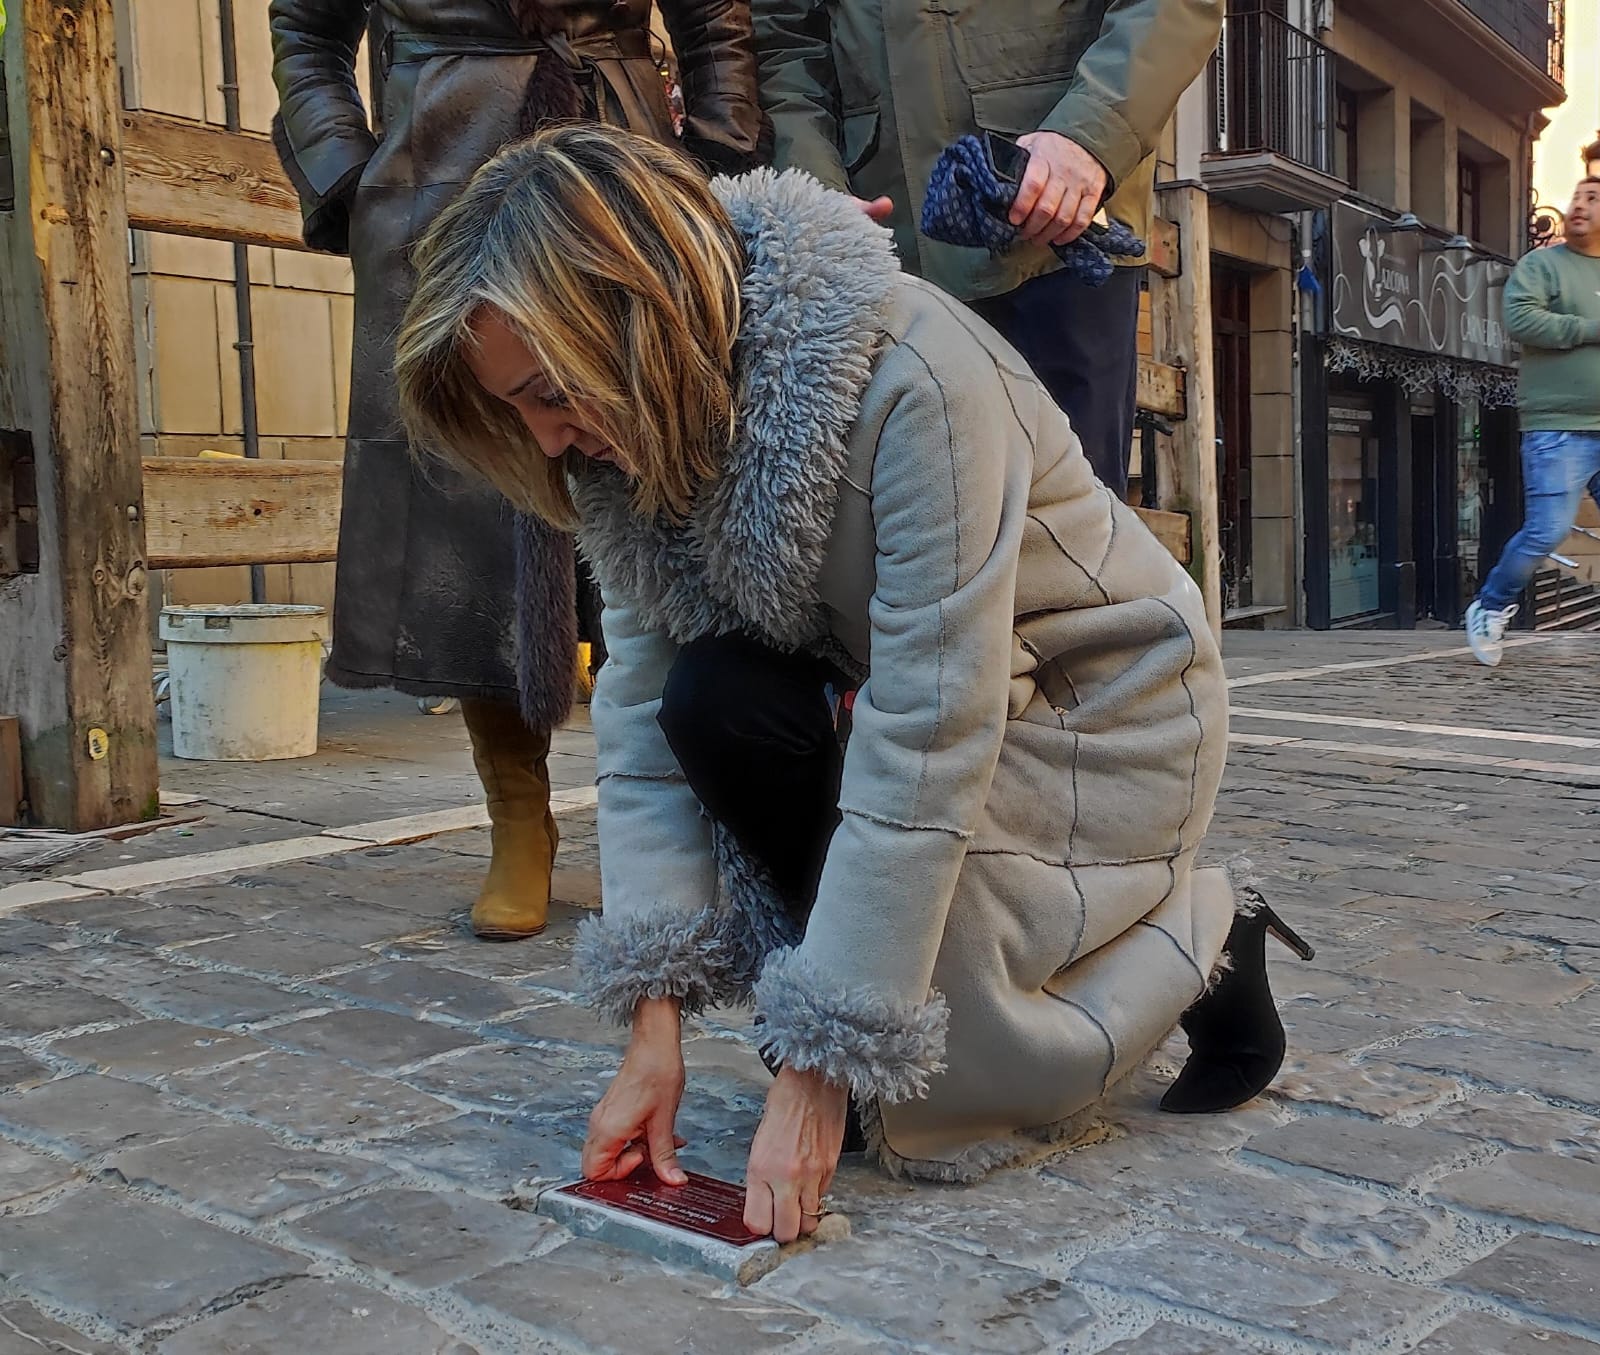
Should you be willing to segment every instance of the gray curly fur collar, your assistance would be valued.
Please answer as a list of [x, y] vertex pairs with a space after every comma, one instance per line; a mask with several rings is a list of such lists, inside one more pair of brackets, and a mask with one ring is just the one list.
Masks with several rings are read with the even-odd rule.
[[749, 631], [784, 649], [806, 646], [823, 633], [815, 585], [826, 551], [851, 428], [871, 373], [898, 267], [889, 232], [875, 225], [849, 200], [798, 171], [761, 170], [736, 178], [715, 180], [712, 187], [747, 244], [742, 319], [735, 355], [739, 385], [736, 429], [723, 476], [704, 490], [685, 524], [643, 521], [634, 511], [627, 479], [612, 467], [586, 462], [573, 472], [573, 495], [583, 521], [579, 542], [605, 594], [635, 606], [645, 625], [663, 630], [680, 643], [709, 634]]

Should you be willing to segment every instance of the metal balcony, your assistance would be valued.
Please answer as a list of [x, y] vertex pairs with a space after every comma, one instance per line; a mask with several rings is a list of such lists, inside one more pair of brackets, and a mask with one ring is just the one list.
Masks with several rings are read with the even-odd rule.
[[1264, 8], [1227, 16], [1222, 41], [1209, 67], [1211, 151], [1202, 158], [1201, 178], [1213, 195], [1255, 212], [1277, 213], [1327, 207], [1345, 192], [1347, 186], [1334, 175], [1335, 60], [1328, 48]]
[[1567, 0], [1337, 0], [1337, 9], [1450, 78], [1462, 89], [1471, 90], [1475, 99], [1495, 111], [1520, 117], [1562, 102]]
[[1459, 0], [1462, 5], [1490, 28], [1531, 64], [1559, 82], [1564, 75], [1565, 0]]

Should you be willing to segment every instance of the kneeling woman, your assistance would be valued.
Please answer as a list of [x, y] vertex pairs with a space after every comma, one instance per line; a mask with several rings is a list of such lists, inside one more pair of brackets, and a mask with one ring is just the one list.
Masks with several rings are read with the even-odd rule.
[[753, 999], [774, 1082], [748, 1164], [748, 1222], [784, 1241], [815, 1227], [854, 1097], [870, 1149], [892, 1170], [962, 1180], [1036, 1150], [1146, 1057], [1182, 1017], [1194, 1052], [1164, 1103], [1169, 1110], [1225, 1110], [1264, 1089], [1284, 1056], [1262, 955], [1269, 910], [1239, 906], [1225, 872], [1195, 866], [1224, 765], [1228, 700], [1199, 591], [1132, 513], [1095, 480], [1068, 423], [1019, 357], [967, 309], [898, 269], [888, 237], [849, 201], [797, 173], [706, 182], [669, 150], [606, 128], [559, 128], [507, 150], [484, 168], [426, 236], [397, 360], [413, 430], [552, 522], [575, 526], [602, 587], [609, 654], [590, 708], [598, 744], [603, 917], [586, 925], [578, 955], [590, 1002], [634, 1032], [620, 1073], [591, 1118], [584, 1172], [622, 1176], [648, 1160], [675, 1181], [673, 1121], [684, 1084], [679, 1018], [714, 1003]]

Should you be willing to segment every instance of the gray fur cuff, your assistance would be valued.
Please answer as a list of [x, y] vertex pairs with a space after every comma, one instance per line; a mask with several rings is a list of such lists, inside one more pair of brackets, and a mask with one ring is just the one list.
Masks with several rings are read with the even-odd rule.
[[945, 1000], [935, 992], [925, 1003], [911, 1004], [869, 989], [850, 990], [792, 947], [772, 953], [754, 990], [756, 1009], [764, 1019], [761, 1039], [775, 1061], [799, 1071], [818, 1071], [830, 1082], [849, 1085], [855, 1096], [894, 1103], [926, 1096], [929, 1077], [942, 1071], [949, 1014]]
[[717, 1001], [728, 984], [729, 959], [715, 910], [709, 907], [688, 913], [664, 905], [622, 917], [603, 916], [586, 920], [579, 929], [574, 958], [585, 1002], [601, 1017], [623, 1027], [631, 1023], [637, 1003], [643, 999], [678, 998], [684, 1014], [692, 1014]]

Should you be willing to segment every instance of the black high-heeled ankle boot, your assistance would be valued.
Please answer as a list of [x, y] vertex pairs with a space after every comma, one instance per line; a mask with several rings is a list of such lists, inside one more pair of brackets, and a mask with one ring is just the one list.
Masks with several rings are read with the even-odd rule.
[[1192, 1054], [1160, 1103], [1161, 1110], [1181, 1114], [1217, 1113], [1242, 1105], [1266, 1090], [1281, 1067], [1286, 1051], [1285, 1033], [1270, 991], [1265, 956], [1265, 939], [1269, 932], [1303, 960], [1312, 960], [1315, 950], [1284, 923], [1257, 893], [1246, 891], [1244, 910], [1235, 917], [1225, 948], [1232, 965], [1212, 989], [1185, 1012], [1179, 1022], [1189, 1039]]

